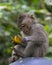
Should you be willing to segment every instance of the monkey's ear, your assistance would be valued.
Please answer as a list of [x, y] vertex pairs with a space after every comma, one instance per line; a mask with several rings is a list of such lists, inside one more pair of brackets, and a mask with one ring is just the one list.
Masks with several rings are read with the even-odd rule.
[[19, 16], [20, 19], [25, 17], [27, 15], [24, 13], [20, 13]]
[[18, 25], [21, 23], [26, 16], [26, 14], [24, 13], [20, 13], [18, 17]]

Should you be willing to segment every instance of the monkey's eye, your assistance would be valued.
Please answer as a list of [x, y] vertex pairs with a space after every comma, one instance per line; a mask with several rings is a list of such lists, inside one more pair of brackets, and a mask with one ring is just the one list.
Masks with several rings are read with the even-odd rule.
[[20, 25], [20, 29], [24, 28], [25, 26], [26, 25], [22, 24]]
[[22, 23], [21, 27], [25, 27], [24, 23], [23, 25]]

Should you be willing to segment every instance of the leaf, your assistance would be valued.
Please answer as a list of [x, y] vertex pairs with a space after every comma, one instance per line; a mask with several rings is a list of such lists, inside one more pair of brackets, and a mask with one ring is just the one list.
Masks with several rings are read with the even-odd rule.
[[48, 53], [52, 53], [52, 46], [50, 46], [48, 50]]
[[51, 46], [52, 44], [52, 32], [49, 36], [49, 40]]

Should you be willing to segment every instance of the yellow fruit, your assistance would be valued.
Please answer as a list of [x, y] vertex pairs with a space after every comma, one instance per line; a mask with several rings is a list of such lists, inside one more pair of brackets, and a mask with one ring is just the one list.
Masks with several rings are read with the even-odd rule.
[[13, 41], [14, 42], [18, 44], [21, 44], [22, 40], [21, 36], [17, 35], [19, 36], [14, 36]]

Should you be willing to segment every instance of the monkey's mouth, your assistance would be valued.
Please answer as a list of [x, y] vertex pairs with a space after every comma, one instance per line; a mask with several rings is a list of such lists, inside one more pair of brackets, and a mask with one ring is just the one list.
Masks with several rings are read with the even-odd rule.
[[24, 33], [28, 35], [29, 35], [30, 31], [28, 29], [26, 30], [27, 29], [23, 30]]
[[26, 24], [22, 24], [21, 26], [21, 30], [26, 34], [29, 35], [30, 29]]

